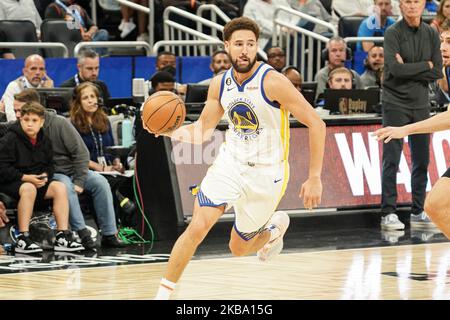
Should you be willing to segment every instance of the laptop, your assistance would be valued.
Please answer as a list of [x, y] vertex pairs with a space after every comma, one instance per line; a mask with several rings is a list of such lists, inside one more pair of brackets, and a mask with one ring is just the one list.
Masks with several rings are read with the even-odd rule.
[[369, 90], [365, 89], [325, 89], [324, 96], [324, 109], [330, 110], [330, 114], [347, 114], [370, 113], [376, 113], [376, 107], [380, 101], [380, 89], [374, 89]]
[[303, 82], [301, 86], [301, 92], [305, 99], [314, 107], [315, 103], [315, 99], [317, 86], [317, 82]]
[[208, 90], [210, 85], [192, 84], [188, 84], [186, 91], [185, 103], [186, 109], [187, 114], [200, 114], [202, 110], [207, 99]]

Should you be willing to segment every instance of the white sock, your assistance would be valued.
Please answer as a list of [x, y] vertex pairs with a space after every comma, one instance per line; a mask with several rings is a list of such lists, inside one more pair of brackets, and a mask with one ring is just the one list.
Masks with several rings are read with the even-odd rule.
[[268, 242], [270, 242], [277, 238], [281, 235], [281, 233], [280, 229], [276, 225], [272, 224], [268, 226], [267, 229], [270, 233], [270, 238]]
[[174, 290], [176, 285], [176, 283], [170, 281], [164, 278], [162, 278], [160, 282], [160, 283], [157, 294], [154, 299], [155, 300], [169, 300], [170, 298], [170, 296]]

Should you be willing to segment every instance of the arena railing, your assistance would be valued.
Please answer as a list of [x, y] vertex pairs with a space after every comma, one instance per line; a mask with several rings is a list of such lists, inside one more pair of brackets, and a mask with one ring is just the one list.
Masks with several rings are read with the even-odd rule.
[[[194, 40], [212, 40], [216, 39], [221, 41], [218, 36], [208, 35], [201, 31], [204, 26], [212, 29], [210, 30], [215, 30], [213, 34], [217, 35], [217, 31], [223, 32], [224, 26], [215, 22], [206, 19], [172, 6], [168, 6], [164, 11], [163, 19], [164, 23], [164, 41], [185, 40], [185, 41]], [[190, 20], [195, 24], [200, 31], [185, 26], [170, 19], [170, 14], [174, 14]], [[214, 45], [206, 46], [202, 45], [198, 50], [194, 47], [193, 55], [211, 55], [218, 45]], [[187, 56], [192, 55], [190, 51], [185, 52], [182, 47], [183, 46], [178, 47], [175, 45], [170, 46], [172, 52], [178, 55], [182, 55]], [[267, 58], [265, 52], [261, 49], [257, 52], [265, 59]], [[169, 50], [169, 42], [166, 46], [166, 50]], [[177, 39], [175, 39], [175, 32], [177, 32]], [[217, 6], [216, 13], [220, 10]]]
[[223, 45], [223, 42], [217, 39], [213, 39], [209, 40], [179, 40], [159, 41], [153, 45], [153, 52], [158, 52], [159, 49], [164, 46], [169, 45], [177, 46], [179, 47], [184, 46], [188, 47], [193, 46], [198, 47], [214, 45]]
[[80, 50], [86, 47], [92, 47], [99, 48], [97, 47], [106, 48], [126, 48], [143, 47], [146, 51], [148, 57], [152, 54], [152, 48], [148, 42], [144, 41], [90, 41], [88, 42], [81, 42], [76, 45], [74, 49], [74, 56], [77, 57]]
[[[196, 12], [197, 16], [202, 17], [205, 12], [209, 12], [211, 16], [211, 18], [210, 18], [212, 22], [217, 23], [217, 17], [221, 18], [225, 23], [229, 22], [231, 20], [226, 13], [223, 12], [218, 6], [211, 4], [204, 4], [199, 6]], [[214, 37], [218, 38], [217, 31], [217, 29], [212, 29], [210, 34]], [[202, 26], [200, 22], [197, 22], [197, 29], [198, 31], [202, 31]]]
[[63, 57], [65, 58], [69, 57], [69, 53], [68, 49], [63, 43], [55, 42], [0, 42], [0, 48], [50, 48], [54, 48], [61, 49], [63, 52]]
[[[321, 55], [321, 51], [325, 48], [329, 38], [320, 34], [308, 30], [295, 25], [289, 24], [283, 21], [280, 16], [282, 14], [299, 17], [303, 20], [325, 27], [332, 36], [338, 36], [338, 31], [336, 27], [330, 23], [326, 22], [322, 20], [288, 7], [282, 6], [277, 6], [273, 17], [274, 23], [274, 28], [272, 38], [272, 45], [277, 46], [284, 47], [286, 54], [286, 65], [295, 65], [300, 69], [305, 81], [313, 81], [315, 73], [322, 67]], [[300, 66], [297, 65], [297, 61], [300, 61]], [[300, 50], [293, 50], [295, 48]]]

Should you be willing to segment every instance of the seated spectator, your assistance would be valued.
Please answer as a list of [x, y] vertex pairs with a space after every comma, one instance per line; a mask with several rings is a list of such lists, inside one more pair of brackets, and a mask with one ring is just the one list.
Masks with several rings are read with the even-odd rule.
[[[108, 41], [109, 37], [108, 31], [97, 27], [92, 20], [85, 9], [75, 3], [75, 0], [57, 0], [48, 6], [45, 11], [45, 19], [62, 19], [73, 22], [77, 26], [79, 27], [82, 35], [83, 41]], [[107, 48], [96, 48], [95, 50], [101, 55], [107, 55]]]
[[175, 88], [175, 80], [173, 76], [168, 72], [164, 71], [160, 71], [156, 73], [155, 73], [150, 80], [152, 88], [149, 91], [149, 95], [151, 95], [156, 92], [161, 91], [171, 91], [177, 94], [178, 94], [177, 90]]
[[226, 51], [224, 50], [218, 50], [213, 53], [213, 54], [211, 58], [210, 68], [213, 73], [213, 77], [200, 81], [199, 84], [205, 85], [209, 85], [212, 79], [214, 77], [220, 74], [221, 74], [227, 70], [231, 67], [231, 62], [229, 57]]
[[[166, 71], [170, 73], [175, 80], [176, 78], [176, 55], [168, 51], [163, 51], [158, 53], [156, 63], [156, 72], [161, 71]], [[186, 93], [187, 85], [181, 84], [177, 82], [175, 82], [175, 88], [178, 94], [181, 95], [185, 95]], [[152, 87], [151, 81], [150, 84], [149, 89], [153, 88]], [[153, 74], [150, 78], [150, 80], [153, 76]]]
[[[330, 72], [327, 83], [327, 88], [331, 89], [340, 90], [346, 89], [348, 90], [352, 89], [353, 83], [353, 75], [352, 71], [344, 67], [341, 67], [334, 69]], [[325, 102], [324, 100], [323, 93], [317, 98], [316, 106], [323, 106]]]
[[[107, 180], [104, 177], [88, 168], [89, 160], [89, 156], [88, 151], [82, 139], [74, 127], [63, 117], [50, 112], [45, 113], [44, 131], [50, 139], [52, 143], [53, 155], [55, 170], [54, 178], [58, 181], [63, 182], [66, 186], [69, 199], [69, 209], [70, 223], [72, 230], [77, 231], [83, 246], [87, 249], [95, 249], [96, 245], [91, 236], [90, 232], [86, 227], [84, 217], [80, 205], [78, 195], [83, 193], [87, 193], [91, 195], [99, 229], [101, 230], [102, 238], [101, 244], [105, 247], [122, 247], [123, 243], [116, 237], [117, 230], [111, 190]], [[23, 99], [32, 99], [37, 96], [32, 94], [33, 88], [23, 92], [24, 95], [28, 93], [28, 97]]]
[[[89, 166], [90, 170], [101, 172], [118, 172], [123, 173], [125, 169], [119, 157], [114, 158], [106, 152], [106, 148], [114, 145], [113, 135], [110, 122], [105, 112], [98, 106], [99, 92], [96, 86], [88, 81], [75, 88], [74, 97], [70, 112], [70, 120], [79, 133], [88, 149], [90, 155]], [[107, 175], [106, 177], [111, 187], [112, 192], [114, 196], [115, 211], [119, 217], [119, 200], [125, 198], [120, 194], [119, 189], [127, 179], [127, 177]]]
[[281, 72], [282, 70], [286, 65], [286, 55], [283, 49], [279, 47], [272, 47], [267, 50], [267, 59], [268, 57], [267, 63], [275, 69], [276, 71]]
[[[347, 46], [344, 40], [340, 37], [335, 37], [328, 40], [327, 47], [324, 51], [325, 57], [328, 62], [326, 66], [319, 70], [315, 76], [315, 80], [318, 84], [316, 94], [316, 100], [319, 95], [323, 93], [329, 78], [329, 75], [332, 70], [340, 67], [344, 67], [345, 63], [347, 59]], [[361, 80], [358, 74], [353, 70], [350, 71], [354, 74], [355, 88], [358, 89], [362, 88]]]
[[96, 171], [103, 172], [114, 171], [123, 172], [124, 168], [119, 158], [112, 159], [105, 151], [108, 146], [115, 146], [110, 123], [106, 114], [98, 105], [99, 91], [95, 85], [89, 82], [86, 82], [76, 87], [74, 94], [74, 99], [70, 111], [70, 118], [72, 123], [79, 133], [88, 149], [90, 156], [89, 169]]
[[0, 203], [0, 228], [5, 227], [8, 222], [9, 224], [9, 218], [7, 216], [6, 212], [6, 208], [3, 202], [1, 200]]
[[23, 106], [27, 103], [35, 102], [39, 103], [40, 99], [39, 95], [37, 91], [33, 89], [24, 89], [24, 90], [14, 95], [14, 99], [13, 103], [14, 111], [16, 118], [19, 122], [21, 115], [21, 110]]
[[450, 0], [442, 0], [439, 5], [436, 15], [435, 20], [434, 18], [430, 24], [430, 25], [440, 33], [441, 33], [441, 25], [446, 19], [450, 19]]
[[[0, 48], [0, 58], [3, 59], [15, 59], [15, 57], [14, 55], [9, 48]], [[3, 30], [0, 30], [0, 42], [8, 42], [6, 35]]]
[[384, 48], [380, 46], [373, 46], [369, 51], [366, 59], [365, 60], [365, 71], [361, 76], [361, 80], [363, 88], [377, 86], [381, 87], [381, 76], [384, 64]]
[[292, 66], [288, 66], [283, 69], [282, 72], [291, 82], [298, 91], [301, 92], [301, 88], [303, 80], [300, 72], [296, 67]]
[[[133, 15], [135, 10], [127, 6], [121, 5], [121, 9], [122, 19], [120, 24], [118, 28], [121, 32], [120, 37], [123, 39], [127, 37], [136, 27], [136, 25], [133, 21]], [[148, 16], [145, 12], [137, 11], [138, 25], [138, 35], [136, 39], [138, 41], [149, 41], [149, 36], [147, 32], [148, 25], [147, 20]], [[149, 6], [148, 0], [130, 0], [133, 2], [141, 5], [145, 7]]]
[[53, 81], [46, 73], [45, 60], [39, 55], [34, 54], [27, 57], [25, 60], [24, 68], [22, 69], [23, 75], [9, 83], [3, 95], [2, 100], [4, 104], [4, 110], [0, 110], [5, 112], [8, 121], [15, 121], [16, 117], [14, 112], [13, 105], [14, 94], [18, 93], [27, 88], [39, 88], [44, 87], [49, 88], [53, 88]]
[[100, 59], [98, 53], [90, 49], [86, 49], [79, 52], [77, 59], [77, 66], [78, 72], [71, 78], [63, 82], [60, 86], [63, 87], [75, 87], [86, 81], [92, 82], [96, 84], [100, 90], [101, 96], [103, 100], [103, 105], [106, 105], [110, 97], [110, 94], [106, 83], [98, 79], [99, 74], [100, 70]]
[[[357, 37], [383, 37], [385, 32], [387, 28], [395, 23], [395, 19], [389, 16], [392, 15], [392, 9], [391, 0], [374, 0], [374, 13], [362, 21], [359, 27]], [[366, 42], [357, 42], [357, 50], [359, 51], [363, 50], [368, 52], [370, 48], [374, 46], [373, 42], [364, 41]]]
[[36, 33], [39, 38], [40, 36], [40, 27], [42, 23], [42, 20], [37, 9], [33, 0], [19, 0], [21, 1], [13, 0], [0, 0], [0, 20], [29, 20], [35, 25], [36, 29]]
[[45, 108], [38, 103], [26, 103], [21, 110], [20, 122], [16, 122], [2, 139], [0, 145], [0, 191], [18, 200], [18, 234], [15, 252], [24, 253], [30, 253], [43, 252], [37, 243], [32, 241], [29, 235], [29, 225], [35, 203], [41, 203], [46, 199], [53, 199], [53, 212], [55, 216], [57, 227], [56, 239], [54, 245], [55, 251], [77, 251], [84, 250], [84, 247], [72, 239], [72, 233], [68, 230], [69, 212], [67, 193], [64, 184], [54, 180], [53, 156], [51, 142], [44, 133], [43, 129]]

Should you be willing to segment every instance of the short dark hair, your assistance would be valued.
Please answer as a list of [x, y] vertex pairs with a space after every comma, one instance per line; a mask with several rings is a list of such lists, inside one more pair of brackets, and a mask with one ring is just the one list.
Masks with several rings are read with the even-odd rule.
[[40, 98], [39, 94], [36, 89], [31, 88], [27, 88], [20, 92], [21, 93], [14, 94], [14, 99], [20, 102], [24, 103], [35, 102], [40, 103]]
[[175, 56], [175, 57], [177, 56], [173, 53], [169, 51], [162, 51], [158, 53], [157, 56], [157, 61], [160, 57], [160, 56], [164, 55]]
[[170, 82], [175, 82], [175, 78], [169, 72], [165, 71], [159, 71], [155, 73], [150, 80], [151, 82], [152, 88], [156, 88], [157, 85], [161, 83]]
[[221, 54], [228, 54], [227, 51], [226, 51], [222, 49], [214, 51], [211, 57], [212, 59], [213, 60], [216, 55]]
[[21, 111], [21, 117], [22, 117], [29, 114], [35, 114], [39, 116], [40, 118], [44, 118], [45, 116], [45, 109], [40, 103], [36, 102], [32, 101], [34, 102], [28, 102], [23, 106], [22, 107], [20, 113]]
[[259, 39], [260, 29], [258, 25], [257, 25], [255, 21], [247, 17], [242, 16], [242, 17], [235, 18], [230, 21], [224, 26], [223, 33], [223, 40], [225, 41], [229, 41], [232, 35], [235, 31], [243, 30], [247, 30], [252, 31], [255, 35], [257, 41]]

